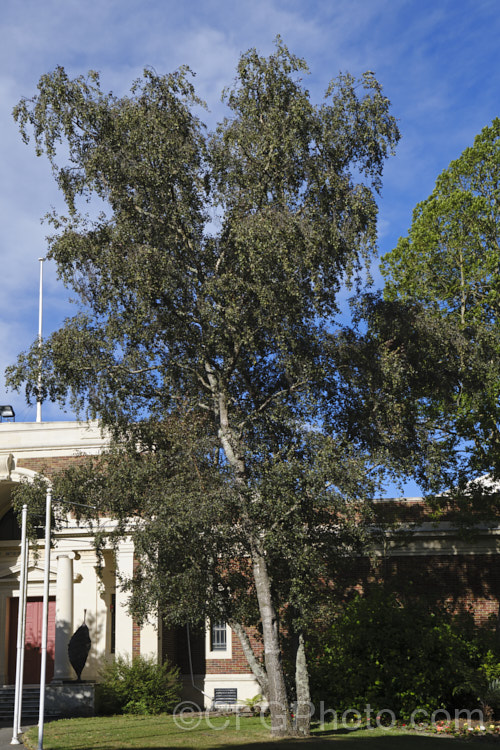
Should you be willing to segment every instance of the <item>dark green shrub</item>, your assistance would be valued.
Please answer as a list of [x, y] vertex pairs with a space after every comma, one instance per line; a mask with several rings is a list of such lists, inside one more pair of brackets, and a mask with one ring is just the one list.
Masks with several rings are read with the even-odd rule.
[[496, 650], [492, 648], [488, 648], [487, 652], [483, 657], [482, 662], [478, 671], [472, 674], [469, 682], [461, 685], [457, 686], [455, 694], [462, 697], [468, 693], [478, 697], [484, 715], [491, 719], [499, 720], [500, 716], [500, 663], [499, 656]]
[[180, 682], [178, 669], [167, 664], [159, 665], [152, 659], [137, 657], [130, 661], [119, 656], [113, 661], [107, 663], [100, 673], [100, 681], [96, 688], [96, 709], [99, 714], [129, 713], [152, 714], [171, 712], [180, 700]]
[[374, 712], [389, 708], [401, 719], [409, 719], [414, 709], [425, 709], [430, 714], [440, 708], [473, 708], [472, 702], [479, 700], [478, 693], [467, 695], [468, 705], [462, 704], [464, 697], [457, 692], [457, 686], [467, 684], [481, 676], [479, 669], [484, 653], [480, 639], [471, 622], [458, 622], [442, 607], [431, 611], [420, 602], [409, 601], [402, 605], [395, 595], [376, 588], [363, 596], [357, 596], [352, 600], [330, 628], [310, 644], [311, 684], [314, 704], [321, 702], [339, 712], [349, 709], [363, 710], [368, 703]]

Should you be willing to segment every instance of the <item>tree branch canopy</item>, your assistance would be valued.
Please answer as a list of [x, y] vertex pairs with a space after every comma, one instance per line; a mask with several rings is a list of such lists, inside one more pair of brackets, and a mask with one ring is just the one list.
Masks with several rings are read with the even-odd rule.
[[[224, 94], [231, 114], [209, 135], [191, 109], [198, 104], [187, 67], [163, 77], [146, 70], [143, 79], [135, 82], [129, 96], [118, 98], [101, 90], [97, 72], [71, 80], [61, 67], [40, 79], [38, 96], [20, 101], [13, 112], [26, 142], [33, 136], [38, 154], [47, 153], [69, 210], [68, 216], [48, 216], [56, 232], [49, 241], [49, 257], [56, 261], [60, 278], [78, 294], [84, 312], [46, 341], [44, 396], [62, 400], [70, 394], [75, 405], [103, 418], [103, 412], [126, 414], [131, 404], [118, 393], [133, 388], [133, 371], [140, 371], [141, 386], [148, 395], [142, 408], [168, 410], [178, 392], [198, 403], [207, 362], [218, 374], [218, 385], [226, 390], [231, 409], [242, 417], [293, 382], [318, 379], [324, 325], [337, 310], [337, 294], [342, 284], [353, 277], [376, 246], [376, 205], [373, 192], [379, 189], [383, 161], [400, 137], [386, 98], [371, 73], [358, 82], [346, 74], [329, 85], [324, 103], [314, 106], [299, 77], [308, 67], [278, 40], [276, 52], [266, 60], [252, 50], [241, 57], [234, 86]], [[36, 350], [10, 369], [9, 382], [18, 387], [36, 367]], [[93, 219], [79, 210], [97, 197], [105, 209]], [[242, 378], [242, 371], [250, 378], [253, 395]], [[153, 366], [155, 373], [144, 379], [142, 371]], [[27, 394], [35, 399], [35, 377]], [[58, 162], [59, 145], [68, 161]], [[220, 216], [220, 228], [216, 231], [212, 216]], [[353, 174], [365, 175], [356, 184]]]
[[[293, 606], [289, 627], [297, 629], [300, 657], [300, 701], [308, 702], [303, 633], [328, 580], [361, 543], [364, 500], [375, 492], [378, 461], [367, 440], [350, 441], [335, 411], [342, 407], [331, 331], [339, 311], [338, 292], [348, 283], [361, 287], [363, 270], [376, 249], [377, 199], [384, 161], [398, 144], [399, 132], [387, 98], [371, 72], [356, 80], [346, 73], [328, 84], [323, 102], [314, 105], [303, 82], [308, 67], [277, 38], [275, 51], [267, 59], [251, 49], [241, 57], [233, 85], [223, 93], [229, 115], [210, 133], [195, 113], [200, 107], [187, 67], [164, 77], [147, 69], [125, 97], [103, 92], [96, 72], [70, 80], [62, 67], [42, 77], [35, 97], [22, 100], [13, 111], [24, 139], [48, 157], [67, 206], [67, 214], [47, 217], [54, 231], [47, 256], [56, 262], [60, 279], [77, 295], [82, 310], [58, 331], [20, 357], [7, 373], [10, 386], [26, 386], [27, 399], [52, 398], [97, 418], [123, 443], [146, 452], [139, 462], [108, 461], [108, 472], [86, 473], [65, 484], [67, 494], [84, 487], [102, 499], [101, 510], [125, 520], [137, 516], [136, 551], [142, 562], [131, 585], [135, 610], [160, 604], [174, 621], [217, 615], [242, 625], [261, 623], [266, 657], [265, 674], [275, 735], [292, 732], [281, 656], [280, 618], [284, 607]], [[182, 448], [165, 438], [165, 425], [177, 435], [181, 424], [193, 427]], [[38, 371], [45, 375], [38, 393]]]

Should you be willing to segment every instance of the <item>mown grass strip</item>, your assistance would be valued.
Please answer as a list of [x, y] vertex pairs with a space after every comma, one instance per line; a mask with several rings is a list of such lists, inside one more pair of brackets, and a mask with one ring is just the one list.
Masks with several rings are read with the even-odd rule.
[[[44, 750], [167, 750], [178, 748], [185, 750], [229, 750], [246, 746], [250, 750], [264, 750], [268, 748], [283, 750], [311, 750], [311, 745], [318, 750], [346, 746], [346, 750], [437, 750], [445, 750], [451, 740], [453, 744], [451, 750], [467, 743], [469, 747], [476, 744], [476, 739], [466, 740], [435, 735], [425, 736], [402, 729], [344, 730], [335, 730], [326, 725], [321, 730], [315, 729], [310, 739], [273, 740], [270, 736], [268, 727], [258, 718], [222, 717], [190, 717], [191, 727], [181, 728], [170, 715], [154, 716], [121, 716], [63, 720], [47, 724], [45, 728]], [[33, 727], [25, 737], [25, 745], [33, 750], [37, 747], [37, 728]], [[479, 740], [481, 748], [499, 748], [498, 739], [483, 737]]]

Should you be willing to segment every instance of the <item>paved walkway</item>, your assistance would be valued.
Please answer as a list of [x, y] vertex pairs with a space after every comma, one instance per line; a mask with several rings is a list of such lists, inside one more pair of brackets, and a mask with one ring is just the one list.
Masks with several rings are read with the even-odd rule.
[[[17, 747], [24, 750], [24, 745], [15, 746], [17, 745], [11, 745], [12, 733], [12, 724], [0, 723], [0, 750], [13, 750]], [[23, 725], [22, 729], [25, 731], [29, 728]]]

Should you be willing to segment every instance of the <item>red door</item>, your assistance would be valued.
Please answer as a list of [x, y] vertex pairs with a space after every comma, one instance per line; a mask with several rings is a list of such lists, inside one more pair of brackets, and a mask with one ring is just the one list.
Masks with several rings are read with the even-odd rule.
[[[39, 684], [40, 680], [43, 609], [43, 597], [28, 597], [26, 613], [26, 628], [24, 666], [24, 684]], [[19, 602], [18, 598], [10, 598], [9, 646], [8, 677], [9, 684], [15, 684], [17, 634], [17, 626]], [[47, 653], [46, 682], [50, 682], [53, 678], [54, 668], [55, 638], [55, 598], [49, 598], [49, 611]]]

